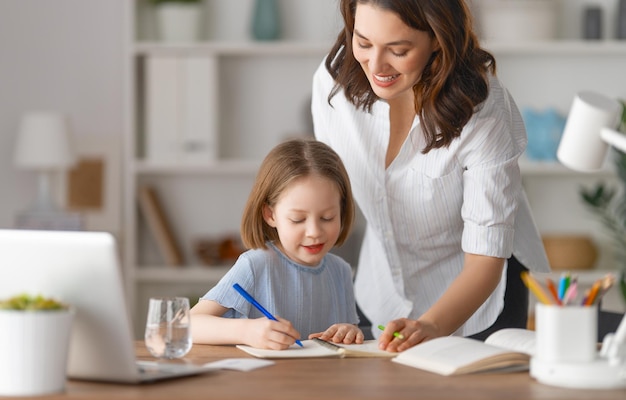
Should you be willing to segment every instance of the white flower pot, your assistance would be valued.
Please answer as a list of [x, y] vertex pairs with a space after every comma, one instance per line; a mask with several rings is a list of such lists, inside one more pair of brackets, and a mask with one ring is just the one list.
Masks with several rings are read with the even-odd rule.
[[200, 40], [200, 29], [201, 25], [202, 9], [199, 4], [192, 4], [171, 2], [173, 3], [162, 3], [157, 8], [157, 23], [160, 40], [167, 42], [191, 42]]
[[65, 390], [67, 363], [71, 329], [74, 312], [69, 310], [25, 311], [0, 310], [0, 396], [36, 396], [57, 393]]

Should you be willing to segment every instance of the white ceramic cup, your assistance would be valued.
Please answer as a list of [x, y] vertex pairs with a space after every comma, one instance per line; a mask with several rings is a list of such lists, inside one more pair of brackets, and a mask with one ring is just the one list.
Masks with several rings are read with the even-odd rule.
[[597, 315], [598, 311], [596, 306], [566, 306], [546, 305], [538, 303], [535, 308], [536, 342], [535, 359], [546, 362], [572, 362], [572, 363], [593, 361], [597, 356]]

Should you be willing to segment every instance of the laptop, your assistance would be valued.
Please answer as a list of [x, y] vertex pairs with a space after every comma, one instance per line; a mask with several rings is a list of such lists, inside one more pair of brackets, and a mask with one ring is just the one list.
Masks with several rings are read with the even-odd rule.
[[115, 239], [111, 234], [104, 232], [45, 231], [0, 229], [0, 300], [23, 293], [38, 294], [57, 299], [75, 307], [68, 359], [67, 376], [72, 379], [127, 383], [139, 383], [198, 374], [216, 370], [212, 367], [180, 363], [156, 362], [143, 362], [136, 359], [130, 318], [125, 299], [121, 271]]

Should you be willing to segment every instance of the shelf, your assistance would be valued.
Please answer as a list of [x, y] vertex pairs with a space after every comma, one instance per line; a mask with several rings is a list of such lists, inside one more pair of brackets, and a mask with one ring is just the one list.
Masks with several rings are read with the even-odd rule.
[[[233, 160], [216, 161], [201, 165], [195, 164], [158, 164], [142, 161], [135, 162], [133, 166], [134, 172], [139, 175], [239, 175], [250, 176], [256, 174], [260, 165], [260, 161], [248, 160]], [[547, 161], [533, 161], [524, 159], [520, 161], [520, 168], [523, 176], [585, 176], [589, 177], [600, 176], [611, 176], [615, 173], [609, 169], [602, 169], [598, 171], [589, 173], [583, 173], [569, 169], [557, 162]]]
[[136, 55], [189, 55], [200, 54], [205, 55], [209, 54], [225, 56], [261, 56], [266, 57], [286, 55], [305, 56], [312, 56], [323, 55], [330, 50], [332, 43], [310, 42], [283, 41], [267, 42], [244, 41], [240, 42], [208, 42], [203, 42], [183, 44], [165, 44], [157, 42], [143, 42], [138, 44], [134, 47]]
[[566, 177], [574, 177], [578, 176], [591, 177], [606, 177], [613, 176], [614, 172], [607, 168], [602, 169], [594, 172], [586, 173], [575, 171], [570, 169], [555, 161], [533, 161], [526, 159], [520, 159], [519, 163], [522, 176], [525, 177], [538, 177], [542, 176], [549, 177], [559, 176]]
[[[134, 46], [135, 53], [139, 55], [170, 54], [208, 54], [238, 56], [264, 56], [295, 55], [301, 56], [312, 55], [323, 55], [330, 50], [332, 43], [320, 42], [290, 41], [262, 42], [249, 41], [231, 42], [207, 42], [172, 44], [153, 42], [140, 42]], [[602, 55], [623, 55], [626, 51], [626, 40], [607, 40], [598, 42], [578, 40], [556, 40], [547, 42], [525, 42], [511, 43], [491, 41], [481, 43], [484, 48], [500, 55], [553, 55], [557, 56]]]
[[[196, 43], [168, 44], [157, 42], [140, 42], [134, 46], [134, 51], [137, 55], [182, 54], [186, 55], [201, 54], [207, 54], [237, 56], [264, 56], [295, 55], [301, 56], [314, 55], [325, 55], [330, 49], [333, 43], [286, 41], [264, 42], [247, 41], [233, 42], [224, 41], [218, 42], [205, 41]], [[591, 55], [622, 55], [626, 53], [626, 41], [612, 40], [599, 41], [565, 40], [555, 40], [547, 42], [524, 42], [512, 43], [492, 41], [483, 42], [482, 46], [488, 50], [499, 55], [533, 55], [570, 56]]]
[[556, 40], [547, 42], [530, 42], [508, 43], [491, 41], [482, 43], [484, 48], [498, 55], [538, 55], [561, 56], [622, 55], [626, 54], [626, 40], [622, 41], [615, 40], [595, 41], [571, 40]]
[[231, 266], [198, 266], [168, 267], [160, 266], [148, 267], [136, 267], [135, 278], [138, 283], [217, 283], [228, 271]]
[[587, 286], [591, 286], [596, 280], [601, 279], [607, 275], [611, 274], [617, 277], [620, 271], [614, 270], [608, 270], [586, 269], [581, 270], [562, 270], [564, 271], [554, 270], [549, 273], [532, 273], [541, 280], [545, 278], [549, 278], [556, 281], [561, 277], [563, 273], [568, 272], [572, 275], [577, 277], [579, 283]]
[[224, 160], [209, 162], [205, 164], [186, 164], [182, 163], [172, 164], [157, 163], [144, 161], [135, 161], [132, 167], [135, 173], [139, 175], [220, 175], [255, 175], [261, 163], [262, 162], [253, 160], [234, 160]]
[[[222, 176], [229, 175], [237, 175], [250, 176], [256, 174], [260, 165], [260, 161], [248, 160], [223, 160], [200, 165], [201, 164], [158, 164], [142, 161], [136, 161], [132, 167], [135, 173], [139, 175], [218, 175]], [[613, 176], [614, 172], [607, 168], [602, 169], [594, 172], [584, 173], [572, 170], [557, 162], [549, 161], [533, 161], [524, 159], [519, 162], [522, 176], [567, 176], [606, 177]]]

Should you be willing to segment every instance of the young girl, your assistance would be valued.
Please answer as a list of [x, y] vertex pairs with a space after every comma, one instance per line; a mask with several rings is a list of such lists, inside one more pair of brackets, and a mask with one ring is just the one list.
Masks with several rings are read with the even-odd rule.
[[[362, 343], [364, 335], [357, 326], [358, 319], [353, 291], [351, 267], [342, 258], [328, 252], [334, 247], [343, 244], [351, 229], [355, 212], [349, 179], [340, 158], [329, 146], [313, 140], [290, 140], [275, 147], [263, 161], [245, 208], [241, 225], [241, 234], [244, 245], [251, 250], [242, 254], [233, 267], [191, 310], [193, 342], [207, 344], [244, 344], [259, 348], [285, 349], [302, 337], [316, 337], [342, 343]], [[240, 295], [233, 287], [236, 282], [279, 320], [274, 321], [267, 318]]]

